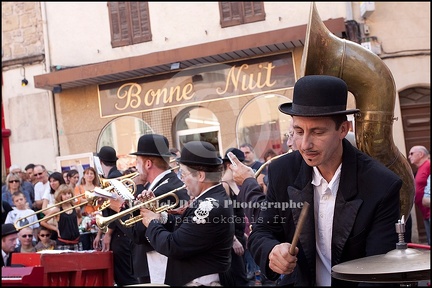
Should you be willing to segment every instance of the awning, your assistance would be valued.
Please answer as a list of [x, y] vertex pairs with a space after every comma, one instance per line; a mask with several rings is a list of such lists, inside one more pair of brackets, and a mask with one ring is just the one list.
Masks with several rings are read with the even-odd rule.
[[[171, 63], [180, 63], [179, 70], [202, 64], [223, 63], [287, 51], [296, 47], [304, 46], [306, 31], [306, 25], [287, 28], [228, 39], [170, 50], [108, 61], [63, 69], [45, 74], [34, 76], [35, 87], [48, 90], [61, 87], [61, 90], [77, 87], [107, 83], [162, 74], [176, 71], [171, 69]], [[340, 38], [345, 31], [345, 25], [343, 17], [324, 21], [325, 26], [334, 34]]]

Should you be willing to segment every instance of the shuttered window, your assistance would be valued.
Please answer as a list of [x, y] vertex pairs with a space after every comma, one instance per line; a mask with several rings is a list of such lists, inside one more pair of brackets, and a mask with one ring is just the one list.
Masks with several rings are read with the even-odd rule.
[[265, 19], [264, 2], [219, 2], [221, 20], [220, 20], [222, 28], [227, 27], [248, 23], [266, 20]]
[[119, 47], [150, 41], [152, 40], [148, 6], [148, 2], [108, 2], [108, 6], [111, 32], [111, 43], [112, 47]]

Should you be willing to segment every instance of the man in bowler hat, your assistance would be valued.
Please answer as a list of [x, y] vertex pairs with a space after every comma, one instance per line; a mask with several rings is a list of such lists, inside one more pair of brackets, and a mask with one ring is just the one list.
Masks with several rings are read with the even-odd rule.
[[5, 224], [2, 224], [2, 267], [5, 266], [11, 266], [11, 256], [13, 252], [14, 252], [18, 237], [18, 232], [13, 224], [9, 223]]
[[105, 178], [110, 179], [116, 178], [121, 176], [123, 175], [117, 168], [116, 163], [118, 159], [116, 151], [113, 147], [107, 146], [103, 146], [97, 154], [98, 157], [100, 161], [104, 175]]
[[[401, 179], [381, 163], [355, 148], [345, 138], [349, 130], [349, 124], [346, 115], [360, 112], [356, 109], [346, 110], [347, 96], [347, 85], [341, 78], [323, 75], [309, 75], [301, 78], [295, 83], [292, 103], [285, 103], [279, 106], [280, 112], [293, 116], [294, 140], [298, 150], [281, 157], [269, 165], [269, 186], [265, 201], [260, 204], [267, 208], [253, 213], [259, 217], [254, 225], [249, 240], [249, 248], [264, 274], [271, 280], [276, 280], [282, 275], [280, 285], [293, 284], [297, 286], [350, 286], [358, 284], [332, 278], [331, 271], [333, 266], [346, 261], [386, 253], [395, 249], [398, 238], [395, 229], [400, 213], [400, 204], [399, 191], [402, 185]], [[310, 204], [298, 242], [294, 250], [290, 250], [303, 202]], [[239, 198], [249, 193], [258, 193], [260, 189], [254, 178], [252, 175], [241, 183]], [[245, 166], [235, 159], [237, 166], [230, 165], [234, 174], [244, 172]]]
[[[226, 273], [230, 266], [230, 258], [234, 235], [233, 208], [225, 189], [220, 182], [222, 174], [222, 161], [215, 148], [211, 143], [200, 141], [192, 141], [184, 144], [179, 160], [182, 179], [190, 196], [194, 199], [179, 218], [171, 214], [165, 216], [144, 208], [141, 209], [142, 221], [146, 228], [145, 235], [155, 250], [168, 257], [165, 279], [165, 284], [172, 286], [215, 286], [222, 283], [220, 275]], [[152, 191], [146, 191], [144, 198], [153, 197]]]
[[[149, 183], [143, 188], [146, 190], [151, 190], [155, 196], [160, 196], [165, 194], [184, 185], [183, 183], [172, 170], [169, 164], [172, 155], [169, 149], [169, 141], [165, 136], [157, 134], [145, 134], [138, 139], [137, 151], [130, 155], [137, 155], [137, 169], [142, 182]], [[135, 242], [136, 246], [133, 253], [134, 263], [134, 272], [139, 278], [140, 283], [148, 283], [161, 284], [165, 281], [165, 276], [167, 257], [159, 253], [150, 245], [145, 236], [145, 232], [146, 228], [142, 222], [138, 222], [128, 228], [122, 227], [123, 231]], [[190, 200], [190, 198], [185, 189], [181, 189], [175, 193], [179, 200], [177, 204], [175, 196], [167, 196], [159, 202], [159, 206], [170, 205], [173, 209]], [[111, 207], [120, 211], [128, 208], [127, 206], [121, 207], [123, 203], [122, 199], [111, 200]], [[123, 221], [127, 220], [130, 216], [129, 215], [124, 217]], [[139, 216], [139, 210], [137, 210], [135, 216]], [[161, 212], [166, 216], [166, 212]]]

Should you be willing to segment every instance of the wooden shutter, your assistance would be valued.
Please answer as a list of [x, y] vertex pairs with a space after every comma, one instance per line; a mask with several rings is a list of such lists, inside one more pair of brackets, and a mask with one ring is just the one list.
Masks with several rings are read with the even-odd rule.
[[265, 20], [264, 2], [219, 2], [220, 14], [220, 23], [222, 28], [227, 27], [248, 23]]
[[241, 2], [243, 3], [244, 13], [244, 23], [249, 23], [266, 20], [265, 19], [264, 4], [263, 2]]
[[111, 31], [111, 43], [112, 47], [118, 47], [140, 43], [148, 41], [151, 41], [152, 37], [151, 32], [148, 6], [148, 2], [108, 2], [109, 15]]

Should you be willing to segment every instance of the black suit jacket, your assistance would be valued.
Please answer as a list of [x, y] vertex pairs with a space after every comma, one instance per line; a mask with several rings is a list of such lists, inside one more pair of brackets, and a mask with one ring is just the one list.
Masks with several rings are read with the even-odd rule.
[[[332, 235], [332, 266], [347, 261], [374, 255], [384, 254], [395, 249], [399, 238], [394, 228], [400, 217], [400, 203], [399, 192], [402, 185], [401, 179], [394, 173], [382, 164], [353, 147], [348, 141], [343, 139], [343, 154], [341, 176], [335, 204]], [[284, 276], [284, 284], [295, 283], [295, 285], [314, 286], [316, 281], [315, 265], [316, 249], [314, 211], [314, 189], [311, 183], [313, 169], [305, 163], [299, 152], [295, 151], [276, 160], [269, 165], [269, 185], [265, 205], [266, 209], [261, 209], [249, 239], [249, 248], [261, 269], [269, 279], [275, 280], [280, 276], [268, 268], [268, 255], [274, 246], [282, 242], [287, 242], [291, 243], [301, 210], [293, 205], [307, 201], [310, 206], [297, 247], [299, 247], [297, 266], [293, 273]], [[247, 179], [241, 187], [241, 193], [245, 193], [249, 187], [256, 187], [255, 179]], [[346, 282], [332, 278], [332, 286], [343, 285], [351, 286], [356, 284], [352, 282]], [[283, 203], [293, 208], [279, 208], [272, 205], [276, 203]]]
[[3, 257], [1, 257], [1, 265], [2, 263], [1, 267], [7, 266], [11, 266], [11, 264], [12, 254], [16, 252], [13, 252], [9, 253], [9, 257], [8, 255], [6, 266], [3, 259]]
[[[169, 220], [167, 224], [163, 225], [154, 220], [150, 223], [145, 234], [149, 241], [156, 251], [168, 257], [165, 284], [172, 286], [179, 286], [184, 285], [189, 282], [198, 277], [215, 273], [222, 273], [228, 271], [231, 260], [231, 249], [234, 235], [233, 208], [228, 196], [223, 186], [220, 184], [213, 187], [200, 197], [196, 199], [184, 212], [181, 216], [181, 218], [177, 218], [173, 215], [169, 215]], [[205, 215], [205, 213], [201, 213], [205, 207], [210, 208], [208, 216], [205, 216], [206, 223], [197, 223], [195, 212], [200, 215]]]
[[[139, 221], [130, 227], [120, 226], [120, 229], [135, 243], [132, 258], [133, 256], [134, 275], [137, 277], [149, 277], [148, 263], [146, 253], [155, 249], [150, 245], [145, 236], [146, 228], [141, 221]], [[162, 195], [184, 185], [174, 172], [170, 172], [160, 179], [153, 187], [155, 196]], [[190, 198], [185, 188], [175, 193], [181, 201], [186, 201]], [[170, 202], [175, 201], [175, 197], [171, 196], [163, 200]], [[133, 213], [134, 217], [139, 215], [139, 209]], [[130, 214], [122, 218], [123, 221], [129, 219]], [[123, 210], [128, 208], [124, 208]]]

